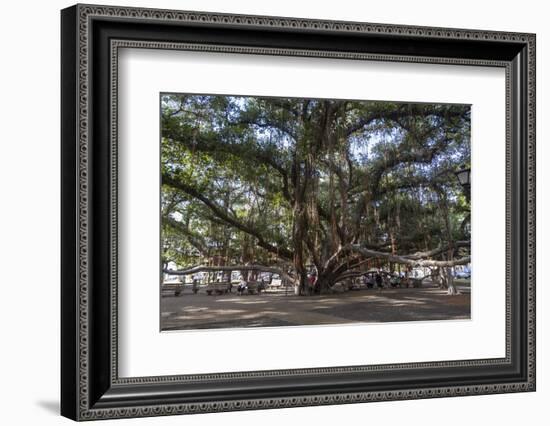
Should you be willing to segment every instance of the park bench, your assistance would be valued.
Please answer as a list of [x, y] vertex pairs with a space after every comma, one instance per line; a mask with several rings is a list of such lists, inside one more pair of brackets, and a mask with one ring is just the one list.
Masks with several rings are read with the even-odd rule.
[[413, 288], [420, 288], [422, 287], [422, 283], [423, 279], [415, 278], [410, 278], [410, 281]]
[[214, 293], [219, 295], [224, 294], [231, 292], [232, 285], [230, 281], [225, 281], [223, 282], [219, 282], [209, 283], [206, 287], [206, 292], [208, 295], [212, 295]]
[[[263, 291], [265, 290], [266, 286], [262, 281], [247, 281], [246, 284], [246, 293], [251, 294], [256, 294], [254, 293], [260, 294], [262, 290]], [[241, 294], [243, 293], [242, 289], [241, 291], [240, 290]]]
[[169, 292], [174, 294], [174, 296], [179, 296], [183, 291], [184, 284], [182, 283], [176, 282], [172, 282], [170, 283], [163, 283], [161, 287], [161, 291], [164, 293]]
[[415, 278], [409, 277], [408, 279], [404, 278], [396, 278], [394, 281], [393, 278], [390, 282], [392, 287], [397, 287], [404, 288], [402, 287], [410, 288], [408, 287], [417, 288], [421, 288], [422, 284], [423, 278]]
[[251, 281], [247, 282], [247, 289], [249, 294], [253, 294], [256, 293], [258, 294], [265, 289], [265, 284], [261, 281]]
[[164, 293], [167, 292], [174, 293], [174, 296], [180, 296], [184, 290], [189, 289], [189, 291], [196, 294], [199, 290], [198, 286], [193, 286], [193, 284], [189, 284], [174, 282], [168, 283], [163, 283], [160, 290]]
[[172, 293], [173, 291], [174, 296], [179, 296], [185, 291], [183, 290], [188, 290], [194, 294], [196, 294], [199, 290], [198, 286], [194, 286], [193, 284], [189, 284], [178, 282], [171, 282], [167, 283], [163, 283], [160, 290], [164, 293], [167, 292]]

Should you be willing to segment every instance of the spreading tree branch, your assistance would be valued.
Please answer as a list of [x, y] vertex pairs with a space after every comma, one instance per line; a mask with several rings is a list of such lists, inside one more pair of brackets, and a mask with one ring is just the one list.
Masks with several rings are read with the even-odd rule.
[[449, 267], [468, 264], [471, 260], [470, 256], [464, 257], [458, 259], [443, 261], [416, 258], [416, 259], [404, 256], [394, 255], [364, 248], [358, 245], [350, 245], [349, 248], [353, 251], [368, 257], [375, 258], [384, 259], [390, 262], [408, 265], [415, 267]]
[[162, 183], [182, 191], [194, 198], [200, 201], [209, 208], [214, 215], [227, 224], [256, 238], [258, 246], [262, 247], [269, 252], [277, 255], [290, 261], [293, 257], [293, 253], [285, 247], [278, 247], [268, 242], [259, 230], [241, 222], [236, 218], [229, 214], [226, 209], [207, 197], [195, 188], [180, 180], [174, 178], [166, 173], [162, 173]]

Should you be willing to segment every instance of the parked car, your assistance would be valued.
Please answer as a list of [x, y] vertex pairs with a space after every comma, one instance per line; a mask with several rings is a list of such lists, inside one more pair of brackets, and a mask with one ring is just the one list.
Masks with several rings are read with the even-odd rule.
[[467, 270], [462, 270], [464, 271], [460, 271], [456, 272], [455, 277], [461, 279], [469, 279], [471, 276], [471, 271]]

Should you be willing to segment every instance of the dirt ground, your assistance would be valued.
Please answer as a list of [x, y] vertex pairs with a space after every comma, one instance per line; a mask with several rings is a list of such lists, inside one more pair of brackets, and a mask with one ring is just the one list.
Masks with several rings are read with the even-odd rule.
[[283, 291], [270, 291], [257, 295], [244, 295], [240, 296], [235, 293], [209, 296], [203, 293], [194, 294], [184, 293], [179, 296], [165, 295], [161, 296], [161, 331], [216, 328], [271, 327], [307, 325], [336, 324], [362, 322], [393, 322], [462, 319], [470, 319], [470, 292], [454, 296], [447, 295], [445, 291], [436, 288], [404, 289], [376, 289], [353, 291], [331, 295], [303, 296], [287, 294]]

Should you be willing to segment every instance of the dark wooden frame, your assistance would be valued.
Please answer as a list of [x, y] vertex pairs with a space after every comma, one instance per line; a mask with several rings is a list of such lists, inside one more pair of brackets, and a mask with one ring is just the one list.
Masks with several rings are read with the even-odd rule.
[[[62, 199], [61, 368], [61, 413], [76, 420], [267, 408], [526, 391], [535, 391], [535, 35], [527, 34], [251, 16], [81, 5], [63, 9], [61, 16], [62, 115], [61, 122]], [[507, 253], [507, 349], [505, 358], [370, 366], [347, 366], [297, 370], [280, 370], [187, 376], [119, 378], [117, 373], [116, 202], [116, 49], [123, 46], [168, 49], [193, 48], [197, 50], [215, 49], [240, 53], [254, 53], [415, 62], [494, 66], [505, 68], [507, 77], [507, 163], [506, 167]]]

